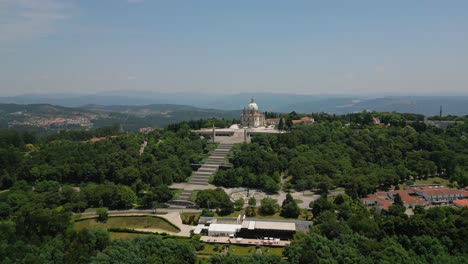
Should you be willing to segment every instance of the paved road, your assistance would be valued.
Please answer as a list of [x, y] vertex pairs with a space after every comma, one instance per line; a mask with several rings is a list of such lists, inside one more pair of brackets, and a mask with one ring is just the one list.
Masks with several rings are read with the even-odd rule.
[[143, 143], [140, 148], [139, 153], [141, 155], [143, 154], [146, 147], [147, 147], [148, 141], [145, 139]]

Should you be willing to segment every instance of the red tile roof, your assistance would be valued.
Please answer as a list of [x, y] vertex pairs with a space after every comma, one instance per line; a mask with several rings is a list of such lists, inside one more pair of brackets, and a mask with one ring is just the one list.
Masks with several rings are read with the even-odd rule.
[[380, 208], [384, 210], [388, 210], [389, 208], [393, 203], [393, 201], [389, 199], [385, 199], [380, 196], [377, 194], [372, 194], [365, 198], [363, 198], [360, 200], [367, 201], [372, 201], [378, 204], [378, 208]]
[[314, 119], [310, 117], [304, 116], [306, 117], [302, 117], [299, 119], [305, 122], [314, 122]]
[[433, 196], [436, 195], [466, 195], [466, 191], [450, 188], [449, 188], [442, 186], [429, 186], [427, 187], [414, 187], [410, 189], [413, 190], [413, 191], [423, 193], [427, 195]]
[[377, 117], [373, 117], [372, 120], [373, 118], [373, 122], [375, 125], [379, 125], [381, 123], [379, 118]]
[[412, 190], [397, 190], [392, 192], [393, 195], [399, 194], [402, 200], [405, 205], [423, 205], [427, 203], [427, 200], [422, 197], [416, 195], [416, 193]]
[[93, 143], [103, 140], [110, 138], [115, 138], [118, 136], [111, 136], [109, 137], [105, 137], [93, 138], [87, 141], [87, 142], [91, 142]]
[[453, 203], [458, 206], [461, 207], [468, 207], [468, 200], [454, 200]]

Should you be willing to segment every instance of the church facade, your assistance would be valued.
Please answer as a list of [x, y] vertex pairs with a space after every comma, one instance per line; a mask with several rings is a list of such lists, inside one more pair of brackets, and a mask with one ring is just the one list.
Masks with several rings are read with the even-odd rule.
[[252, 97], [251, 101], [246, 108], [245, 106], [243, 110], [243, 111], [240, 117], [241, 117], [241, 126], [246, 127], [256, 127], [265, 126], [265, 116], [259, 112], [259, 110], [258, 106], [255, 102], [254, 98]]

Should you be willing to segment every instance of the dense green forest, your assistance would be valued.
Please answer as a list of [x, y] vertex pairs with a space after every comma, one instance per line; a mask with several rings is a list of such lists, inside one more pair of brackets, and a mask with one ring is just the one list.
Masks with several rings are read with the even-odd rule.
[[221, 119], [212, 118], [208, 119], [201, 119], [195, 120], [185, 121], [178, 123], [169, 124], [167, 127], [168, 130], [173, 131], [177, 131], [183, 128], [187, 128], [198, 130], [204, 128], [212, 128], [213, 126], [216, 128], [227, 128], [234, 124], [238, 124], [239, 120], [234, 119], [230, 120], [227, 120], [223, 118]]
[[[209, 263], [467, 263], [468, 253], [466, 246], [468, 237], [468, 210], [448, 207], [438, 207], [429, 209], [415, 208], [415, 215], [409, 218], [404, 213], [404, 207], [400, 205], [393, 205], [387, 214], [377, 215], [369, 211], [358, 201], [343, 195], [332, 199], [324, 197], [312, 204], [314, 215], [314, 225], [309, 234], [298, 233], [284, 252], [284, 258], [258, 255], [253, 256], [215, 255], [209, 259]], [[60, 194], [53, 190], [32, 191], [28, 185], [19, 182], [6, 193], [1, 193], [0, 247], [0, 259], [2, 263], [197, 263], [195, 251], [203, 248], [203, 243], [199, 242], [197, 236], [190, 239], [180, 239], [154, 235], [144, 236], [135, 239], [110, 241], [108, 232], [101, 229], [89, 228], [78, 231], [73, 231], [70, 211], [59, 205]], [[10, 213], [5, 211], [5, 204], [11, 205]]]
[[[104, 207], [111, 209], [127, 209], [137, 206], [141, 208], [152, 208], [172, 198], [173, 193], [167, 186], [174, 182], [184, 181], [192, 172], [190, 164], [198, 162], [206, 152], [207, 141], [190, 132], [188, 127], [182, 127], [175, 132], [167, 130], [156, 130], [148, 134], [116, 134], [118, 130], [116, 126], [90, 131], [67, 131], [44, 137], [39, 137], [27, 132], [5, 131], [0, 133], [0, 263], [89, 263], [92, 257], [110, 244], [108, 233], [97, 229], [88, 229], [77, 232], [73, 230], [72, 212], [80, 212], [87, 208]], [[176, 242], [149, 239], [151, 244], [167, 246], [168, 251], [158, 257], [166, 258], [171, 249], [180, 251], [184, 249]], [[101, 263], [106, 260], [105, 254], [112, 252], [112, 247], [118, 248], [118, 245], [111, 245], [94, 262]], [[141, 145], [145, 140], [149, 143], [140, 155]], [[94, 137], [107, 137], [96, 142], [87, 141]], [[191, 263], [194, 258], [187, 255], [187, 263]], [[148, 253], [155, 261], [156, 255]], [[189, 252], [193, 252], [193, 248], [188, 248]], [[179, 263], [175, 260], [167, 263]]]
[[468, 185], [468, 123], [449, 126], [446, 130], [426, 126], [417, 115], [389, 113], [373, 113], [380, 116], [383, 123], [391, 124], [377, 126], [372, 124], [372, 113], [360, 113], [341, 116], [332, 116], [324, 114], [313, 115], [318, 123], [311, 125], [295, 125], [288, 133], [269, 135], [257, 135], [252, 138], [252, 144], [244, 144], [233, 156], [230, 161], [234, 165], [233, 169], [218, 172], [213, 181], [217, 185], [232, 187], [244, 186], [263, 189], [272, 193], [279, 189], [280, 175], [292, 177], [290, 182], [296, 190], [316, 188], [325, 191], [338, 186], [345, 187], [353, 196], [363, 196], [376, 190], [410, 180], [439, 176], [449, 178], [454, 187], [463, 187]]
[[[60, 133], [39, 139], [27, 132], [21, 133], [9, 131], [0, 133], [0, 189], [8, 189], [17, 182], [24, 181], [39, 188], [44, 185], [48, 188], [61, 188], [63, 193], [70, 192], [65, 202], [72, 208], [79, 210], [87, 207], [100, 206], [106, 206], [112, 208], [124, 208], [136, 203], [144, 206], [150, 204], [150, 199], [157, 198], [159, 202], [170, 200], [163, 186], [182, 181], [191, 174], [192, 170], [189, 164], [198, 162], [206, 151], [207, 141], [190, 132], [188, 128], [178, 130], [177, 133], [166, 130], [156, 130], [149, 134], [130, 133], [111, 137], [96, 142], [82, 141], [90, 138], [90, 134], [102, 136], [106, 134], [107, 129], [100, 129], [94, 133], [74, 131]], [[141, 155], [140, 148], [145, 139], [148, 143], [144, 151]], [[129, 201], [124, 203], [115, 197], [126, 197]], [[73, 194], [74, 186], [82, 190], [77, 194]]]
[[[254, 137], [252, 143], [240, 147], [231, 159], [234, 169], [222, 172], [214, 178], [221, 183], [228, 181], [228, 186], [252, 186], [274, 192], [279, 189], [282, 175], [290, 176], [290, 183], [297, 189], [321, 188], [325, 195], [311, 204], [314, 224], [309, 234], [298, 233], [281, 257], [256, 255], [252, 256], [216, 255], [209, 258], [209, 263], [468, 263], [468, 210], [450, 207], [416, 208], [412, 217], [405, 216], [403, 206], [395, 203], [387, 213], [379, 215], [367, 210], [356, 197], [401, 181], [438, 175], [451, 179], [452, 186], [467, 186], [468, 156], [467, 125], [456, 125], [444, 130], [428, 127], [417, 121], [406, 120], [390, 127], [349, 122], [350, 118], [365, 121], [367, 117], [344, 116], [334, 117], [317, 115], [315, 125], [295, 125], [288, 133]], [[172, 198], [173, 193], [167, 186], [173, 182], [184, 181], [192, 171], [190, 164], [200, 161], [207, 152], [207, 141], [190, 132], [189, 123], [145, 134], [119, 134], [115, 127], [85, 132], [73, 131], [40, 138], [28, 132], [0, 131], [0, 263], [198, 263], [196, 252], [204, 247], [196, 235], [190, 239], [155, 235], [143, 236], [133, 239], [111, 241], [107, 230], [87, 228], [78, 231], [73, 228], [73, 212], [80, 212], [87, 208], [106, 207], [110, 209], [151, 208]], [[231, 213], [236, 206], [222, 189], [199, 191], [196, 202], [203, 208], [217, 209], [222, 214]], [[281, 214], [288, 217], [297, 215], [297, 204], [289, 197], [281, 206]], [[341, 195], [335, 198], [326, 197], [326, 191], [336, 186], [345, 186], [350, 195]], [[108, 137], [96, 142], [88, 141], [95, 136]], [[145, 139], [149, 143], [141, 155], [140, 148]]]

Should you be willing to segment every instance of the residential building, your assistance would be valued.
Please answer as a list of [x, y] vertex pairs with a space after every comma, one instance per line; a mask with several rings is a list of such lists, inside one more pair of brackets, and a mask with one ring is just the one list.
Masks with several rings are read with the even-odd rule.
[[468, 194], [466, 191], [452, 188], [448, 188], [443, 186], [421, 186], [419, 187], [415, 187], [411, 188], [415, 193], [425, 198], [429, 203], [434, 204], [449, 203], [455, 200], [465, 198]]

